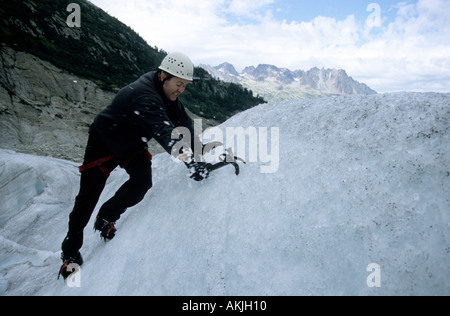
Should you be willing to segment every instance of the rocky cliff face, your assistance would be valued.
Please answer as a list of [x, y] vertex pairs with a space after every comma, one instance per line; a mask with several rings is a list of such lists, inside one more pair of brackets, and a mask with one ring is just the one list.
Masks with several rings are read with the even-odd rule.
[[107, 92], [101, 89], [93, 82], [85, 79], [81, 79], [48, 63], [28, 53], [18, 52], [4, 44], [0, 49], [0, 147], [27, 153], [46, 155], [78, 161], [82, 160], [89, 126], [96, 114], [110, 102], [115, 95], [111, 92]]

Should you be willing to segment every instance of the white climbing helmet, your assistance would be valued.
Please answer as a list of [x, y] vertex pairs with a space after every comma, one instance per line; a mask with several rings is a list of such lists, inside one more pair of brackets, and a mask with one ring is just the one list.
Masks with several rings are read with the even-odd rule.
[[159, 69], [164, 71], [176, 77], [186, 80], [193, 81], [194, 67], [192, 62], [189, 57], [181, 53], [171, 53], [165, 57], [160, 66]]

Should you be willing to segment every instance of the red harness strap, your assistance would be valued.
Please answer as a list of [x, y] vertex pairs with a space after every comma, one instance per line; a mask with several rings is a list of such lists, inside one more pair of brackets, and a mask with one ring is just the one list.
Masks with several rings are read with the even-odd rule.
[[113, 159], [115, 157], [113, 156], [108, 156], [99, 159], [93, 162], [86, 164], [83, 165], [79, 167], [79, 172], [82, 173], [87, 170], [95, 167], [99, 167], [100, 170], [104, 173], [106, 177], [109, 177], [110, 173], [102, 164]]

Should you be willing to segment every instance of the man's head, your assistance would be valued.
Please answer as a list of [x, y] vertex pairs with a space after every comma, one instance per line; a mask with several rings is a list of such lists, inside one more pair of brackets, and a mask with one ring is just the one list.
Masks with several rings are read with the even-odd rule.
[[181, 53], [171, 53], [165, 57], [160, 66], [159, 69], [162, 70], [160, 77], [161, 82], [163, 82], [163, 87], [164, 93], [169, 100], [174, 101], [178, 98], [179, 95], [183, 93], [188, 83], [189, 83], [193, 80], [194, 68], [192, 61], [185, 55]]

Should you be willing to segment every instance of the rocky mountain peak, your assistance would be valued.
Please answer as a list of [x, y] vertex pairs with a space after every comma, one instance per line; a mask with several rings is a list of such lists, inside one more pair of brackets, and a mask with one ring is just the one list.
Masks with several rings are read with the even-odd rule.
[[239, 73], [238, 73], [233, 65], [229, 63], [226, 62], [219, 65], [214, 68], [222, 72], [236, 76], [239, 76]]
[[200, 65], [213, 76], [221, 80], [228, 82], [240, 83], [247, 88], [252, 90], [262, 96], [269, 101], [277, 101], [289, 99], [295, 99], [307, 97], [314, 97], [332, 95], [340, 95], [363, 94], [368, 95], [377, 93], [366, 85], [355, 80], [347, 74], [346, 70], [340, 69], [328, 69], [315, 67], [306, 71], [302, 70], [293, 71], [268, 64], [261, 64], [256, 67], [252, 66], [246, 67], [240, 74], [235, 70], [234, 66], [228, 63], [224, 63], [216, 67]]

